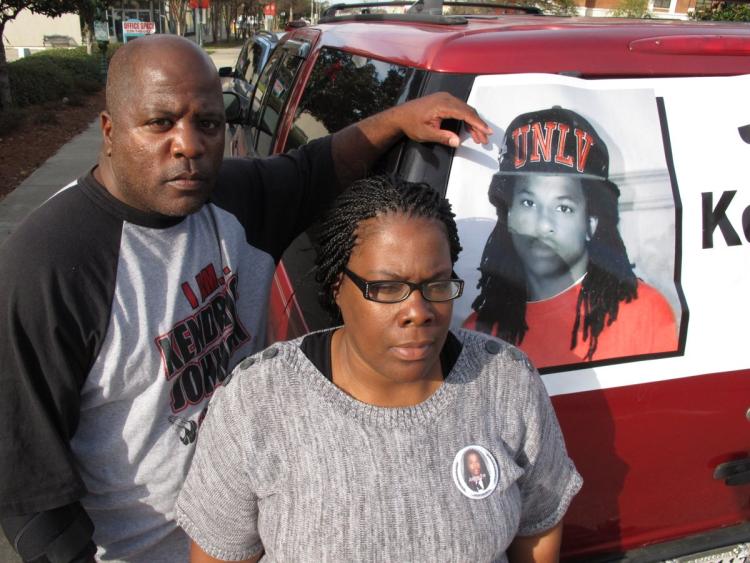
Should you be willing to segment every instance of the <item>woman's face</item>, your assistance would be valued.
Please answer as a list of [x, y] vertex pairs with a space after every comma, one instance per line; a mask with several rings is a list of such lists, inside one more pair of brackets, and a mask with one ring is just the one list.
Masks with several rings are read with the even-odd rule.
[[[366, 300], [361, 290], [347, 276], [343, 276], [335, 296], [344, 321], [342, 336], [347, 346], [347, 353], [355, 357], [359, 368], [357, 377], [378, 386], [414, 382], [434, 374], [436, 369], [440, 370], [439, 355], [446, 338], [452, 313], [452, 302], [430, 302], [425, 300], [419, 290], [414, 290], [407, 299], [398, 303], [380, 303]], [[388, 213], [359, 223], [356, 233], [357, 240], [347, 265], [348, 270], [368, 281], [397, 280], [419, 283], [429, 281], [450, 279], [452, 271], [449, 242], [444, 225], [438, 220], [407, 216], [400, 213]]]
[[475, 476], [479, 476], [481, 473], [481, 463], [478, 454], [472, 452], [467, 455], [467, 465], [470, 475]]

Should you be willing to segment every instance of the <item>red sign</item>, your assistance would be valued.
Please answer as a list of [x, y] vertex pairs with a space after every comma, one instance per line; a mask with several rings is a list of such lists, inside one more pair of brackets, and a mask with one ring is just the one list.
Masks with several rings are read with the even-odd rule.
[[189, 4], [191, 9], [201, 8], [205, 9], [209, 8], [210, 2], [210, 0], [190, 0]]
[[264, 15], [269, 16], [276, 16], [276, 5], [275, 3], [271, 3], [264, 6]]
[[136, 35], [155, 34], [155, 22], [130, 21], [126, 21], [122, 23], [123, 27], [123, 33], [130, 35]]

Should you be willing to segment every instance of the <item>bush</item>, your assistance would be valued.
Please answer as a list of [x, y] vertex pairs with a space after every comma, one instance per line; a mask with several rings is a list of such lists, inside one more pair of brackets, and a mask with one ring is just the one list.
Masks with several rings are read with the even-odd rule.
[[72, 75], [50, 58], [46, 57], [31, 56], [13, 62], [8, 66], [11, 91], [14, 103], [19, 107], [42, 103], [48, 101], [59, 100], [74, 89], [74, 81]]
[[75, 49], [49, 49], [18, 60], [8, 65], [12, 97], [18, 107], [58, 100], [76, 95], [94, 93], [102, 88], [101, 62], [98, 55], [88, 56], [84, 47]]
[[112, 57], [118, 49], [124, 45], [123, 43], [113, 42], [109, 42], [107, 48], [107, 60], [110, 61]]
[[36, 53], [31, 57], [46, 58], [51, 60], [69, 73], [73, 79], [75, 87], [79, 89], [83, 89], [83, 85], [89, 85], [92, 83], [101, 83], [102, 79], [101, 70], [101, 65], [99, 57], [87, 54], [85, 48], [81, 47], [73, 49], [50, 49]]
[[610, 15], [614, 17], [635, 18], [649, 18], [651, 15], [648, 10], [648, 0], [620, 0], [616, 7], [611, 11]]
[[750, 4], [746, 3], [733, 2], [729, 1], [722, 1], [720, 2], [714, 2], [708, 7], [697, 10], [693, 16], [694, 19], [700, 20], [727, 21], [750, 22]]

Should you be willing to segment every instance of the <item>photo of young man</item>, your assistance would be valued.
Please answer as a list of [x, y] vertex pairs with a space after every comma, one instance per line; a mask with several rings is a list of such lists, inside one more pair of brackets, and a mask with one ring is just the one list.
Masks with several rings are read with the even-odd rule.
[[558, 106], [518, 115], [507, 128], [499, 154], [499, 168], [490, 182], [489, 198], [497, 213], [497, 223], [486, 242], [480, 264], [479, 293], [463, 326], [502, 337], [525, 351], [538, 368], [677, 350], [677, 327], [671, 305], [658, 290], [637, 277], [618, 229], [620, 189], [609, 178], [609, 152], [603, 138], [581, 114]]

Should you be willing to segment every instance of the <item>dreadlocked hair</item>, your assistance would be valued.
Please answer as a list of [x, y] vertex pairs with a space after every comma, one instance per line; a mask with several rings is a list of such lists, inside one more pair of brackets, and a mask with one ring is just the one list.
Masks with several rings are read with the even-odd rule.
[[[629, 302], [637, 297], [637, 280], [618, 229], [619, 217], [616, 192], [594, 180], [581, 180], [587, 207], [587, 214], [598, 218], [597, 228], [588, 244], [589, 262], [578, 299], [575, 318], [571, 332], [571, 350], [578, 344], [579, 329], [583, 340], [590, 344], [583, 361], [591, 361], [597, 349], [599, 334], [617, 319], [620, 302]], [[481, 291], [471, 306], [477, 314], [476, 329], [490, 333], [496, 331], [498, 336], [516, 345], [520, 345], [528, 329], [525, 317], [528, 294], [523, 265], [514, 247], [508, 227], [508, 212], [513, 196], [513, 181], [503, 179], [498, 182], [496, 190], [491, 189], [491, 201], [497, 207], [498, 220], [485, 246], [479, 269], [481, 273], [477, 288]]]
[[407, 182], [395, 175], [378, 175], [356, 181], [336, 199], [313, 234], [316, 243], [317, 255], [315, 267], [315, 279], [320, 284], [319, 297], [321, 304], [332, 316], [334, 320], [341, 321], [340, 312], [334, 298], [335, 289], [357, 242], [357, 229], [362, 222], [380, 215], [391, 213], [405, 214], [409, 217], [435, 219], [445, 226], [448, 239], [452, 265], [456, 262], [461, 249], [454, 217], [449, 202], [427, 184]]

